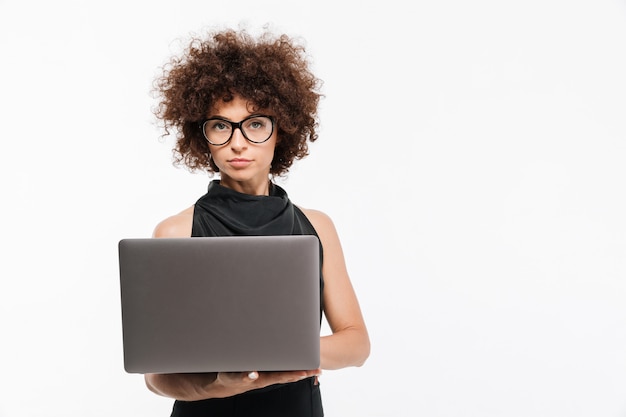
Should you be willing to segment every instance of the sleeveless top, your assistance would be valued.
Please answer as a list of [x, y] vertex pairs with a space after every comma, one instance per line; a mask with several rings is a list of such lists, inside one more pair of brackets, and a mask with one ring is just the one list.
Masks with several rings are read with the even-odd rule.
[[[303, 212], [290, 201], [284, 189], [270, 182], [269, 196], [257, 196], [244, 194], [220, 185], [219, 180], [214, 180], [209, 183], [208, 192], [195, 203], [193, 216], [192, 237], [230, 236], [237, 235], [317, 235], [316, 231]], [[249, 417], [262, 416], [283, 417], [323, 417], [323, 412], [320, 391], [316, 378], [308, 378], [298, 382], [286, 384], [278, 384], [229, 397], [194, 401], [175, 400], [171, 417], [227, 416], [232, 417], [244, 416]], [[323, 278], [320, 273], [320, 292], [323, 288]], [[322, 248], [320, 243], [320, 266], [323, 258]]]

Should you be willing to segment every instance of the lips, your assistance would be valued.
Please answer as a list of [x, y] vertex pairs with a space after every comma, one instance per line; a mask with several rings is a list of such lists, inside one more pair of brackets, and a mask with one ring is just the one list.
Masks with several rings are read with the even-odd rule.
[[235, 158], [228, 161], [230, 165], [236, 168], [244, 168], [248, 166], [252, 161], [244, 158]]

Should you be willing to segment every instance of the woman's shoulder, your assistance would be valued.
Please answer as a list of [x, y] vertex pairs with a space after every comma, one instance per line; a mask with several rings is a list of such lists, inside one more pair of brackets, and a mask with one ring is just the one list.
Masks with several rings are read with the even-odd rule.
[[326, 234], [329, 232], [335, 232], [335, 228], [332, 219], [325, 213], [319, 210], [307, 208], [304, 208], [299, 206], [297, 207], [301, 210], [318, 233], [319, 234]]
[[169, 217], [158, 223], [153, 232], [153, 237], [159, 238], [160, 237], [190, 237], [192, 229], [194, 206], [192, 206], [176, 214]]

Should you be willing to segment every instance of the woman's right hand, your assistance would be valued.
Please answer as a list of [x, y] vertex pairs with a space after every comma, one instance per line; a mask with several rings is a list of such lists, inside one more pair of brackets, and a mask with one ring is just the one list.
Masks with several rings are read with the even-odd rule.
[[319, 376], [322, 372], [320, 368], [315, 370], [295, 371], [282, 371], [260, 372], [255, 371], [249, 372], [222, 372], [218, 373], [215, 382], [214, 380], [215, 388], [221, 386], [225, 391], [229, 391], [233, 390], [234, 394], [241, 393], [255, 389], [263, 388], [271, 385], [278, 384], [292, 383], [314, 376]]

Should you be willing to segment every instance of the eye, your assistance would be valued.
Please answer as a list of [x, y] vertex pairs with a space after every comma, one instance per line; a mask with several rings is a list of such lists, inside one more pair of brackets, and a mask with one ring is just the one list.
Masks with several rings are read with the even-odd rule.
[[255, 117], [247, 120], [245, 123], [245, 128], [251, 130], [266, 130], [271, 124], [271, 122], [269, 118], [262, 116], [258, 116], [260, 117]]
[[207, 125], [208, 129], [212, 131], [219, 132], [227, 131], [230, 130], [231, 126], [223, 121], [219, 120], [211, 120]]

